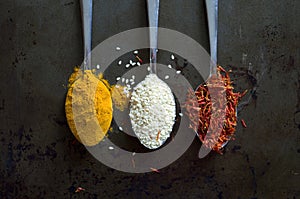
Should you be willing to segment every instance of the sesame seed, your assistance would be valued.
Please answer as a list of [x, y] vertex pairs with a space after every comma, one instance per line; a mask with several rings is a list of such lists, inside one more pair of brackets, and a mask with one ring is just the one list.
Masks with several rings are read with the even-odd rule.
[[166, 74], [165, 79], [169, 79], [169, 75], [167, 75]]
[[132, 66], [133, 61], [131, 60], [129, 62]]
[[138, 51], [136, 49], [133, 53], [136, 55], [137, 53], [138, 55]]
[[126, 78], [125, 83], [128, 84], [129, 80], [127, 79]]
[[183, 114], [184, 113], [179, 113], [179, 117], [180, 115], [182, 118]]
[[137, 65], [140, 66], [141, 65], [140, 62], [137, 62]]
[[120, 47], [116, 47], [116, 50], [119, 51], [122, 49]]
[[138, 63], [134, 62], [130, 65], [134, 66]]
[[122, 77], [117, 77], [116, 79], [118, 82], [121, 78]]
[[119, 130], [122, 131], [123, 131], [123, 129], [120, 125]]
[[147, 69], [150, 73], [151, 68], [149, 67], [147, 67]]
[[122, 78], [122, 83], [126, 82], [125, 81], [125, 78]]
[[173, 61], [175, 58], [175, 57], [172, 53], [171, 58]]
[[180, 74], [181, 72], [182, 71], [178, 70], [177, 69], [176, 74]]
[[122, 64], [122, 60], [121, 59], [118, 63], [118, 65], [121, 65]]
[[[142, 144], [149, 149], [153, 149], [157, 148], [162, 145], [165, 141], [170, 135], [175, 120], [176, 114], [176, 107], [174, 97], [170, 89], [166, 83], [153, 74], [148, 74], [144, 80], [135, 86], [130, 99], [130, 117], [133, 130], [135, 134], [139, 139]], [[156, 105], [157, 109], [152, 109], [153, 105]], [[158, 119], [157, 114], [161, 114]], [[153, 92], [158, 90], [161, 92]]]
[[100, 69], [100, 65], [99, 64], [95, 67], [98, 69]]
[[109, 150], [113, 150], [115, 148], [111, 146], [110, 145]]
[[171, 69], [172, 67], [173, 66], [169, 64], [168, 67], [169, 68]]
[[124, 67], [129, 68], [130, 66], [130, 64], [126, 64], [126, 66]]

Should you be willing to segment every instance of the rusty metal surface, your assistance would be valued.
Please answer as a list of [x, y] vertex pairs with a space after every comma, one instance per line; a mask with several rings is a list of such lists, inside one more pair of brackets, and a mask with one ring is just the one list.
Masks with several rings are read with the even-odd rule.
[[[266, 71], [259, 84], [255, 100], [243, 110], [240, 116], [247, 122], [247, 129], [238, 124], [236, 140], [229, 143], [223, 156], [213, 153], [203, 159], [198, 159], [197, 155], [200, 147], [200, 141], [196, 139], [188, 151], [177, 161], [159, 173], [129, 174], [113, 170], [101, 164], [90, 155], [82, 145], [72, 143], [74, 139], [67, 125], [64, 113], [64, 104], [67, 80], [74, 66], [81, 64], [83, 53], [79, 1], [66, 0], [58, 1], [13, 0], [0, 2], [0, 122], [0, 198], [300, 198], [300, 93], [299, 44], [299, 1], [291, 0], [282, 1], [276, 0], [254, 1], [238, 0], [219, 1], [219, 63], [228, 68], [232, 68], [238, 82], [237, 89], [250, 88], [256, 83], [245, 76], [249, 67], [260, 74]], [[100, 0], [94, 2], [94, 13], [93, 46], [115, 34], [128, 29], [147, 26], [146, 3], [140, 0]], [[207, 49], [209, 45], [204, 1], [192, 0], [185, 1], [173, 0], [161, 0], [160, 26], [176, 30], [186, 34], [196, 40]], [[79, 185], [86, 190], [78, 194], [74, 192]]]

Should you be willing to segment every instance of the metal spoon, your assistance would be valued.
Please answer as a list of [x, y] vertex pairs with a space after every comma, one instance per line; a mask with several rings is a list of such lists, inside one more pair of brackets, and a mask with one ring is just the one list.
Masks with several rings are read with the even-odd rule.
[[159, 6], [159, 0], [147, 0], [148, 12], [150, 35], [149, 34], [150, 42], [150, 73], [156, 74], [156, 66], [157, 58], [156, 60], [157, 54], [157, 46], [158, 28], [158, 24]]
[[[210, 45], [210, 52], [211, 56], [210, 67], [210, 74], [208, 80], [213, 76], [217, 76], [217, 42], [218, 22], [218, 0], [206, 0], [206, 4], [208, 20], [209, 33]], [[198, 154], [199, 158], [203, 158], [212, 150], [202, 145], [200, 149]], [[198, 90], [201, 85], [199, 85], [196, 90]], [[214, 120], [213, 116], [212, 114], [211, 120]], [[223, 147], [228, 143], [224, 143], [222, 147]], [[218, 131], [222, 129], [221, 128], [216, 130]], [[207, 134], [211, 133], [213, 133], [208, 131]]]
[[80, 0], [81, 10], [81, 14], [83, 27], [82, 32], [83, 30], [83, 35], [84, 53], [84, 57], [83, 66], [84, 70], [90, 70], [91, 68], [91, 45], [92, 25], [92, 12], [93, 0]]
[[[139, 88], [147, 86], [151, 87], [154, 85], [152, 81], [157, 81], [156, 84], [162, 86], [162, 90], [155, 90], [161, 96], [171, 96], [172, 94], [172, 99], [168, 97], [169, 102], [164, 104], [158, 105], [163, 107], [164, 105], [168, 106], [175, 105], [175, 99], [172, 93], [170, 88], [166, 89], [169, 86], [161, 80], [156, 80], [160, 78], [156, 74], [157, 57], [158, 33], [158, 24], [159, 4], [159, 0], [147, 0], [148, 13], [149, 27], [150, 51], [150, 74], [141, 82], [135, 87], [133, 92], [131, 96], [136, 96], [131, 99], [139, 98], [147, 101], [132, 102], [130, 108], [132, 110], [137, 109], [142, 110], [139, 105], [148, 103], [147, 98], [142, 96], [148, 96], [148, 92], [141, 92], [142, 94], [137, 95], [140, 91], [136, 88]], [[160, 136], [161, 129], [156, 129], [162, 127], [152, 128], [148, 132], [142, 131], [138, 128], [135, 127], [140, 125], [134, 115], [130, 110], [130, 118], [133, 125], [133, 129], [136, 135], [142, 144], [146, 147], [150, 149], [155, 149], [163, 145], [170, 135], [169, 130], [164, 131], [164, 136]], [[158, 109], [154, 108], [150, 108], [152, 109], [143, 113], [143, 117], [147, 118], [152, 117], [159, 118]], [[169, 127], [174, 125], [175, 121], [176, 110], [174, 108], [174, 119], [173, 124], [165, 124], [166, 129], [169, 129]], [[155, 131], [156, 135], [156, 141], [150, 134], [151, 133], [153, 134]], [[150, 103], [156, 103], [152, 99]], [[149, 135], [144, 135], [148, 133]], [[149, 78], [151, 78], [149, 82]], [[165, 134], [168, 133], [168, 135]]]
[[218, 0], [206, 0], [207, 13], [208, 17], [209, 34], [210, 42], [210, 51], [211, 57], [210, 72], [210, 76], [217, 74], [217, 46], [218, 20]]
[[[87, 146], [93, 146], [99, 143], [104, 137], [108, 130], [112, 117], [112, 103], [109, 91], [104, 83], [96, 77], [92, 71], [91, 60], [91, 44], [92, 22], [92, 0], [80, 0], [83, 29], [84, 54], [83, 67], [83, 73], [79, 73], [78, 78], [73, 83], [71, 87], [69, 88], [66, 100], [66, 110], [68, 110], [67, 119], [72, 132], [81, 143]], [[95, 110], [101, 106], [107, 110], [107, 122], [100, 124], [99, 120], [101, 116], [97, 115]], [[98, 101], [94, 96], [107, 96]], [[98, 105], [96, 107], [95, 101]]]

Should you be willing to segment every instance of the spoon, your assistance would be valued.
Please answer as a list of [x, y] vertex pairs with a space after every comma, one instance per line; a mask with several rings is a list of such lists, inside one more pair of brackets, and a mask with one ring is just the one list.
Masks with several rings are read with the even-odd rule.
[[80, 0], [83, 29], [84, 60], [83, 61], [83, 72], [78, 69], [77, 68], [68, 81], [73, 80], [72, 84], [70, 84], [67, 95], [65, 105], [66, 115], [69, 126], [76, 139], [86, 146], [93, 146], [99, 143], [105, 136], [110, 126], [112, 118], [112, 103], [110, 91], [104, 83], [98, 78], [95, 75], [92, 71], [91, 60], [91, 44], [92, 22], [92, 12], [93, 0]]
[[206, 4], [208, 19], [209, 32], [210, 46], [211, 63], [210, 64], [210, 76], [218, 74], [217, 73], [217, 46], [218, 20], [218, 0], [206, 0]]
[[83, 35], [84, 53], [84, 57], [83, 66], [84, 70], [90, 70], [91, 68], [91, 43], [92, 25], [92, 12], [93, 0], [80, 0], [81, 10], [83, 29]]
[[157, 52], [157, 43], [158, 27], [158, 23], [159, 5], [159, 0], [147, 0], [148, 14], [150, 31], [149, 35], [150, 43], [150, 73], [155, 74], [156, 74], [157, 70], [156, 72]]
[[159, 0], [147, 0], [149, 27], [150, 51], [150, 69], [149, 73], [144, 80], [139, 83], [134, 89], [131, 96], [130, 104], [130, 117], [133, 130], [137, 137], [144, 146], [150, 149], [156, 149], [163, 145], [169, 137], [175, 122], [176, 108], [175, 100], [172, 92], [168, 85], [158, 77], [156, 73], [157, 59], [158, 24], [159, 4]]
[[[210, 74], [208, 78], [208, 82], [212, 77], [218, 77], [217, 70], [217, 43], [218, 23], [218, 0], [206, 0], [206, 5], [208, 20], [209, 33], [210, 47], [210, 53], [211, 57], [210, 66]], [[206, 147], [202, 145], [200, 149], [198, 154], [199, 158], [202, 158], [206, 156], [212, 149]], [[210, 136], [208, 136], [208, 134], [212, 134], [214, 132], [208, 130], [205, 139]], [[221, 127], [218, 128], [213, 130], [219, 132], [223, 128]], [[212, 113], [211, 120], [215, 119]], [[221, 146], [223, 147], [228, 143], [225, 143]], [[198, 90], [201, 85], [199, 85], [196, 90]]]

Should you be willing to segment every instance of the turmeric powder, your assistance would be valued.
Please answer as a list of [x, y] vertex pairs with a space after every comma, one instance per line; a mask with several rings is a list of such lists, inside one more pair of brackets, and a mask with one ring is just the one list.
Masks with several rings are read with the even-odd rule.
[[72, 132], [78, 141], [87, 146], [93, 146], [99, 143], [106, 135], [111, 123], [113, 110], [110, 89], [110, 87], [107, 81], [103, 79], [99, 79], [103, 76], [96, 77], [91, 70], [87, 70], [83, 71], [76, 67], [69, 79], [68, 91], [67, 93], [65, 105], [65, 111], [68, 124]]
[[121, 110], [119, 111], [124, 111], [124, 109], [128, 108], [129, 102], [129, 98], [124, 91], [127, 88], [124, 86], [119, 85], [116, 85], [112, 86], [112, 97], [113, 103], [116, 109]]

